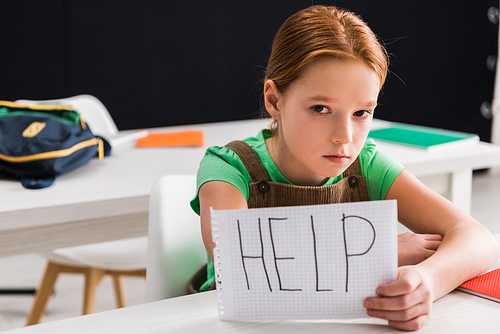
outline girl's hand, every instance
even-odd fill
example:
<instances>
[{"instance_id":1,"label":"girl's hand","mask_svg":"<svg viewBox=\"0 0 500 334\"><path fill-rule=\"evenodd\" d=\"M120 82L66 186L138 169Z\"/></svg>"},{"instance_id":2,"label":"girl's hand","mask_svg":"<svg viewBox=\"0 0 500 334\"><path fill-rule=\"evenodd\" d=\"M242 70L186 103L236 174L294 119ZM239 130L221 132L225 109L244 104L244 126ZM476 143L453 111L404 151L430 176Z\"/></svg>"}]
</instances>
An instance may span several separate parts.
<instances>
[{"instance_id":1,"label":"girl's hand","mask_svg":"<svg viewBox=\"0 0 500 334\"><path fill-rule=\"evenodd\" d=\"M417 234L409 232L398 235L398 266L415 265L423 261L434 254L441 243L442 237L437 234Z\"/></svg>"},{"instance_id":2,"label":"girl's hand","mask_svg":"<svg viewBox=\"0 0 500 334\"><path fill-rule=\"evenodd\" d=\"M430 280L422 270L415 266L399 267L398 274L398 279L391 283L379 286L376 291L378 297L369 297L365 299L364 305L367 309L367 314L370 316L388 320L391 327L402 330L418 330L428 321L432 307L433 299Z\"/></svg>"}]
</instances>

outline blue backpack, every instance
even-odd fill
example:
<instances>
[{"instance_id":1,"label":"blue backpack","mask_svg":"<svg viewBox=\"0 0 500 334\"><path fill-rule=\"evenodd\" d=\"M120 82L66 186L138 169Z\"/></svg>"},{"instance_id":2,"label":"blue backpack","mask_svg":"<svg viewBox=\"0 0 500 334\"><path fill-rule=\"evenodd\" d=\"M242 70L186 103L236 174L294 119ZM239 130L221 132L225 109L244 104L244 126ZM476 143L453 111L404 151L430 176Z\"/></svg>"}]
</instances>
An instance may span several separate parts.
<instances>
[{"instance_id":1,"label":"blue backpack","mask_svg":"<svg viewBox=\"0 0 500 334\"><path fill-rule=\"evenodd\" d=\"M36 189L48 187L54 182L56 175L72 170L86 163L94 156L101 158L110 154L111 150L110 144L103 137L94 136L77 111L68 106L58 105L25 105L7 101L0 101L0 171L4 174L20 178L22 185L29 189Z\"/></svg>"}]
</instances>

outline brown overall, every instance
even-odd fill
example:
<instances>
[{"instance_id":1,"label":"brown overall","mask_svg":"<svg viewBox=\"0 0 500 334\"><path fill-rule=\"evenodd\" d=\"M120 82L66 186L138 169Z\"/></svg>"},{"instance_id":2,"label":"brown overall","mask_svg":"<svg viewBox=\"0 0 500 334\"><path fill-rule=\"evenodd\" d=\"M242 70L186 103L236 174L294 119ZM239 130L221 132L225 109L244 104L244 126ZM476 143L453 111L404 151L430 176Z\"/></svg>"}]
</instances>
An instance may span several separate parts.
<instances>
[{"instance_id":1,"label":"brown overall","mask_svg":"<svg viewBox=\"0 0 500 334\"><path fill-rule=\"evenodd\" d=\"M271 182L269 176L257 154L248 144L242 141L233 141L225 146L232 150L240 157L250 176L252 181L249 185L249 191L248 208L257 208L306 205L327 204L366 201L370 200L367 186L366 179L361 173L359 159L357 159L343 172L343 179L336 183L329 186L299 186L274 182ZM191 279L188 286L189 292L197 292L199 287L206 281L206 266L203 266ZM215 281L211 288L215 290Z\"/></svg>"}]
</instances>

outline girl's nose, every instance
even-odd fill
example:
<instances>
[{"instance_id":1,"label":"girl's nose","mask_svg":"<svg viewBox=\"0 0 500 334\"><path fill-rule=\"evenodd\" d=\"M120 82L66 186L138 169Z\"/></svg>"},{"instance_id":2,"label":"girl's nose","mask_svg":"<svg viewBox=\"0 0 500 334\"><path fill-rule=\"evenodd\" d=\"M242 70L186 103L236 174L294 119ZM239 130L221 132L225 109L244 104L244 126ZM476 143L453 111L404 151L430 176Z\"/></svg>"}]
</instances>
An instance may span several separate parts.
<instances>
[{"instance_id":1,"label":"girl's nose","mask_svg":"<svg viewBox=\"0 0 500 334\"><path fill-rule=\"evenodd\" d=\"M333 128L334 129L331 136L331 141L334 143L345 145L351 143L353 139L352 134L352 127L349 120L337 120L334 125Z\"/></svg>"}]
</instances>

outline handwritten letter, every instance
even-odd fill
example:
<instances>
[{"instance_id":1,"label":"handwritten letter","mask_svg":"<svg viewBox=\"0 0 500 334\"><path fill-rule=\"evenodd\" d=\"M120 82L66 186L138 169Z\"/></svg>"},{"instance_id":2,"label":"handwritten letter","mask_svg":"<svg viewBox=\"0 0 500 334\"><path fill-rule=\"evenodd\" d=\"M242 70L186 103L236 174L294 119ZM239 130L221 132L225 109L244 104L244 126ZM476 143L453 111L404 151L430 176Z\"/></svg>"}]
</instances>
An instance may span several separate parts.
<instances>
[{"instance_id":1,"label":"handwritten letter","mask_svg":"<svg viewBox=\"0 0 500 334\"><path fill-rule=\"evenodd\" d=\"M395 200L353 203L240 210L211 210L213 239L216 244L214 251L214 262L219 300L219 314L221 319L253 321L264 320L352 318L366 317L366 310L362 305L364 298L375 295L375 289L380 285L395 280L397 275L397 214Z\"/></svg>"}]
</instances>

